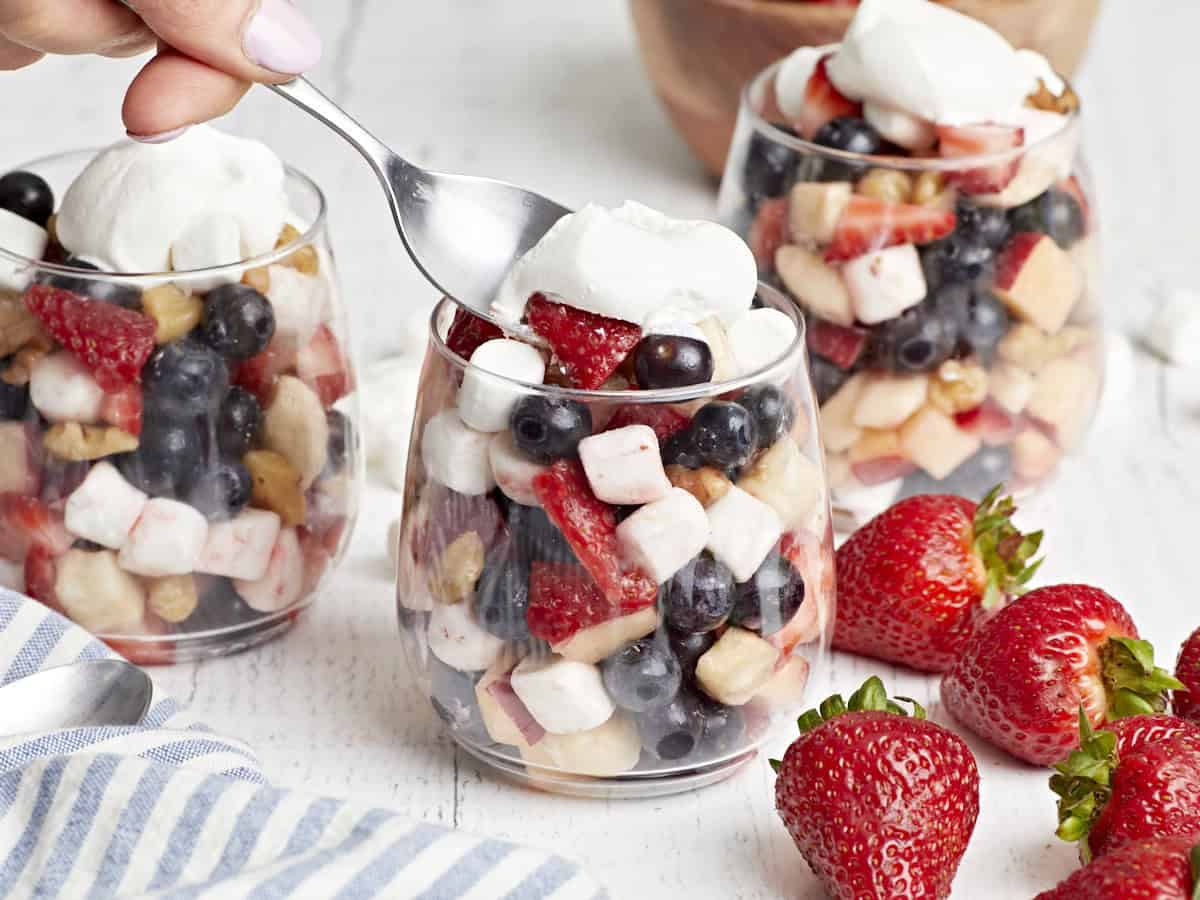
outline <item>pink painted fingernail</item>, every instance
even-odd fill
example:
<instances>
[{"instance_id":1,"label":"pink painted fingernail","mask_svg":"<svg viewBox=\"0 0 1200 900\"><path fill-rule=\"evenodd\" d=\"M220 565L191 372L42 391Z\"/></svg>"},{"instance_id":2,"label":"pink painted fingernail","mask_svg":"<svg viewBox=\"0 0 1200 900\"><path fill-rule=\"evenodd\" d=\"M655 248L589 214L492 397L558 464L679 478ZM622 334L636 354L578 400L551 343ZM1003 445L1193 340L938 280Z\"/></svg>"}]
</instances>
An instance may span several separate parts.
<instances>
[{"instance_id":1,"label":"pink painted fingernail","mask_svg":"<svg viewBox=\"0 0 1200 900\"><path fill-rule=\"evenodd\" d=\"M321 54L321 40L314 27L302 13L286 0L263 0L246 28L243 43L244 53L254 64L281 74L297 75L307 71L319 61Z\"/></svg>"},{"instance_id":2,"label":"pink painted fingernail","mask_svg":"<svg viewBox=\"0 0 1200 900\"><path fill-rule=\"evenodd\" d=\"M149 135L141 135L132 133L127 131L127 136L131 139L138 142L146 144L162 144L174 140L186 132L190 126L185 125L171 130Z\"/></svg>"}]
</instances>

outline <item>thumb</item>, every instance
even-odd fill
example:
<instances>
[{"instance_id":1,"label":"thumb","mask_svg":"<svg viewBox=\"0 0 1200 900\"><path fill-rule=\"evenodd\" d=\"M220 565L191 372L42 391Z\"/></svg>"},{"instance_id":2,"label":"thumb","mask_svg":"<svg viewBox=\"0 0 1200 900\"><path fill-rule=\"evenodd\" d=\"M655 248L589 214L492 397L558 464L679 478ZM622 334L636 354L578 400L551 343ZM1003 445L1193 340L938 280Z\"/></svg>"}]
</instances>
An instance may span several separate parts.
<instances>
[{"instance_id":1,"label":"thumb","mask_svg":"<svg viewBox=\"0 0 1200 900\"><path fill-rule=\"evenodd\" d=\"M321 38L307 17L287 0L124 0L159 38L180 53L243 81L277 82L305 72L320 60Z\"/></svg>"}]
</instances>

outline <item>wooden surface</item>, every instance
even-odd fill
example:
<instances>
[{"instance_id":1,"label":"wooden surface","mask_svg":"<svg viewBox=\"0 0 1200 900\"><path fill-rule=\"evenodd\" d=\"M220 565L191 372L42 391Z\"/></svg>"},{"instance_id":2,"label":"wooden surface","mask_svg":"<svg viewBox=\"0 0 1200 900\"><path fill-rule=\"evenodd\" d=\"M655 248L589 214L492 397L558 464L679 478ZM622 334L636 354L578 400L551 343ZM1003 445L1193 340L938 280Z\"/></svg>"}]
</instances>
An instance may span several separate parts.
<instances>
[{"instance_id":1,"label":"wooden surface","mask_svg":"<svg viewBox=\"0 0 1200 900\"><path fill-rule=\"evenodd\" d=\"M372 486L348 562L316 609L287 638L243 656L160 672L161 681L216 727L250 741L280 784L391 803L423 819L526 840L577 856L608 883L615 898L759 899L821 896L772 811L772 777L765 762L699 794L635 803L589 802L529 794L496 782L452 751L410 683L398 642L391 585L383 553L386 524L399 510L398 494ZM569 204L634 197L677 214L708 215L714 192L663 116L641 72L623 1L478 0L425 4L362 0L323 4L307 0L327 36L326 57L314 77L401 151L428 165L521 181ZM1200 486L1200 372L1167 370L1139 351L1132 376L1114 376L1104 415L1083 453L1026 515L1049 530L1043 582L1084 579L1124 600L1163 656L1172 658L1186 629L1200 623L1194 583ZM1196 264L1197 154L1196 85L1200 83L1200 6L1175 0L1108 0L1081 88L1107 243L1107 305L1113 327L1135 335L1152 308L1154 284L1200 285ZM406 260L370 173L349 148L277 99L257 90L230 125L265 140L323 184L331 196L333 237L363 356L376 357L411 342L404 325L435 298ZM1072 870L1073 850L1052 840L1054 813L1045 773L1020 767L975 742L983 777L983 813L956 884L956 898L1027 898ZM23 73L0 75L4 111L2 162L117 138L121 87L134 69L129 63L74 59L49 61ZM850 689L872 671L939 710L935 681L849 658L835 658L828 672L839 689Z\"/></svg>"}]
</instances>

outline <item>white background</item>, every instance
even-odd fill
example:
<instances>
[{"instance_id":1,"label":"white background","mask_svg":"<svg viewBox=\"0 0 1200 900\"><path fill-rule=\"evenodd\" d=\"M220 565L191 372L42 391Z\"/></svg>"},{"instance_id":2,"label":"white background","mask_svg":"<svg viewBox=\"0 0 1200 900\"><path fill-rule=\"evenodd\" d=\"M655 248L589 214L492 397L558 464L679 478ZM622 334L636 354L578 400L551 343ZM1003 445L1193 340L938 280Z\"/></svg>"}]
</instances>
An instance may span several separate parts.
<instances>
[{"instance_id":1,"label":"white background","mask_svg":"<svg viewBox=\"0 0 1200 900\"><path fill-rule=\"evenodd\" d=\"M373 484L350 556L315 610L287 638L243 656L158 672L165 685L216 727L250 741L280 785L368 798L402 808L412 816L539 844L578 857L609 886L614 897L767 898L821 896L773 812L773 779L765 762L705 792L654 801L610 803L564 799L520 791L483 775L440 736L433 713L411 687L397 637L392 592L383 550L386 525L399 511L399 495ZM496 176L530 185L569 205L634 197L677 215L711 215L714 190L665 121L642 74L625 8L619 0L439 0L353 0L343 3L306 3L326 36L326 57L313 77L397 150L435 168ZM1192 471L1200 450L1200 373L1166 369L1139 350L1134 374L1113 377L1101 423L1054 488L1029 506L1024 520L1047 527L1049 558L1041 582L1077 580L1100 585L1124 601L1166 659L1200 618L1196 585L1200 481ZM1109 0L1080 89L1086 106L1088 147L1099 186L1107 254L1104 290L1111 326L1136 336L1156 301L1153 287L1163 283L1200 288L1200 230L1193 216L1200 201L1199 53L1200 5L1179 0ZM354 152L303 114L258 89L228 123L240 133L260 137L322 184L331 198L333 237L360 350L369 359L412 345L411 318L435 299L405 257L374 179ZM983 777L982 815L956 883L956 898L1029 897L1065 876L1073 867L1073 849L1053 841L1054 813L1045 773L1021 767L974 741ZM42 154L120 137L119 103L132 63L60 58L0 78L0 167ZM871 672L938 709L935 680L902 675L887 667L839 656L829 672L838 689L850 690Z\"/></svg>"}]
</instances>

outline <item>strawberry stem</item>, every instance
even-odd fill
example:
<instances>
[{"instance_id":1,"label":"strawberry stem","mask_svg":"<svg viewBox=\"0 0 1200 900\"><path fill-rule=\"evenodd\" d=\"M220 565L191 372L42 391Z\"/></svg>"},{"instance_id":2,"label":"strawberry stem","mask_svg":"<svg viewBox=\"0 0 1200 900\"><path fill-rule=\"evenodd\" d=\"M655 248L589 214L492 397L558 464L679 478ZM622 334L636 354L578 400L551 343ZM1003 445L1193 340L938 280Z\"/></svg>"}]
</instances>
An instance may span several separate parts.
<instances>
[{"instance_id":1,"label":"strawberry stem","mask_svg":"<svg viewBox=\"0 0 1200 900\"><path fill-rule=\"evenodd\" d=\"M1109 703L1106 717L1111 719L1164 712L1167 704L1167 691L1181 687L1181 683L1165 669L1155 666L1153 646L1148 642L1134 638L1114 637L1108 640L1100 652L1103 676L1108 692Z\"/></svg>"},{"instance_id":2,"label":"strawberry stem","mask_svg":"<svg viewBox=\"0 0 1200 900\"><path fill-rule=\"evenodd\" d=\"M1111 776L1118 763L1116 734L1106 731L1094 732L1082 704L1079 711L1080 745L1066 760L1055 767L1057 773L1050 778L1050 787L1059 797L1058 806L1059 826L1056 833L1061 840L1079 843L1081 859L1086 863L1090 860L1090 849L1086 839L1092 825L1111 795Z\"/></svg>"},{"instance_id":3,"label":"strawberry stem","mask_svg":"<svg viewBox=\"0 0 1200 900\"><path fill-rule=\"evenodd\" d=\"M1011 520L1017 508L1011 496L1001 496L1003 485L997 485L978 503L974 521L974 549L983 563L986 573L986 585L982 604L985 609L993 609L1002 604L1006 598L1018 596L1026 592L1027 586L1042 564L1043 559L1033 560L1041 545L1044 535L1042 531L1025 534L1019 531Z\"/></svg>"},{"instance_id":4,"label":"strawberry stem","mask_svg":"<svg viewBox=\"0 0 1200 900\"><path fill-rule=\"evenodd\" d=\"M1192 900L1200 900L1200 844L1197 844L1189 853L1190 868L1193 884L1191 896Z\"/></svg>"}]
</instances>

